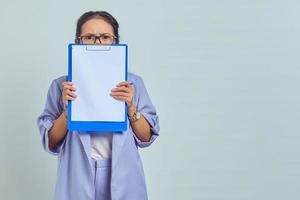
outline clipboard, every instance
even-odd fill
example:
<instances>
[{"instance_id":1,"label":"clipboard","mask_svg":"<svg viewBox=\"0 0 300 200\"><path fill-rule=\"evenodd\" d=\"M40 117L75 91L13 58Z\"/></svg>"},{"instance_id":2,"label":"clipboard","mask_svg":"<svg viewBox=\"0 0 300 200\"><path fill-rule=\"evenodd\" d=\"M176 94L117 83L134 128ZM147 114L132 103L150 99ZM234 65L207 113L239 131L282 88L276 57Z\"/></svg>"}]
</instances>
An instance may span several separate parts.
<instances>
[{"instance_id":1,"label":"clipboard","mask_svg":"<svg viewBox=\"0 0 300 200\"><path fill-rule=\"evenodd\" d=\"M68 81L73 82L76 89L75 93L77 97L75 101L68 101L68 130L73 131L105 131L122 132L126 130L128 126L127 115L127 107L125 102L117 100L110 96L110 90L115 87L120 82L127 80L128 68L128 46L124 44L102 45L86 44L69 44L68 49Z\"/></svg>"}]
</instances>

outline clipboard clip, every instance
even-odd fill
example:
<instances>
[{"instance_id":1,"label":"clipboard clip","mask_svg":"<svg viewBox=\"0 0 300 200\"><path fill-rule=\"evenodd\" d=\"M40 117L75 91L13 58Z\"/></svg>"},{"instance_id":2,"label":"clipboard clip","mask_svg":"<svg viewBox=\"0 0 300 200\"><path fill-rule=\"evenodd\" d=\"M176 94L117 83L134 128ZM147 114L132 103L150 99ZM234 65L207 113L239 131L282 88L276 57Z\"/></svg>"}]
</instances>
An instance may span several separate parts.
<instances>
[{"instance_id":1,"label":"clipboard clip","mask_svg":"<svg viewBox=\"0 0 300 200\"><path fill-rule=\"evenodd\" d=\"M87 51L110 51L111 50L111 46L96 45L87 45L86 48Z\"/></svg>"}]
</instances>

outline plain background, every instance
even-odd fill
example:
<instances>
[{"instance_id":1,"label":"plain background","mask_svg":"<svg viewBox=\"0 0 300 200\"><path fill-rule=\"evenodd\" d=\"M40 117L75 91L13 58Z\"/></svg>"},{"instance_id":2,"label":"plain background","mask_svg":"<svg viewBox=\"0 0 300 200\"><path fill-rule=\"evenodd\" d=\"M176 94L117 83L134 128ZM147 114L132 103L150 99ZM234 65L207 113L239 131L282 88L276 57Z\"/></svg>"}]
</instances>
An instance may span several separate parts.
<instances>
[{"instance_id":1,"label":"plain background","mask_svg":"<svg viewBox=\"0 0 300 200\"><path fill-rule=\"evenodd\" d=\"M159 113L161 126L161 135L150 148L141 150L148 188L150 200L280 200L284 199L293 200L300 199L300 147L299 143L300 119L299 93L300 73L299 65L300 7L299 1L255 0L230 0L226 1L206 0L193 0L179 1L163 0L141 1L136 0L120 1L87 0L81 1L35 0L21 1L11 0L1 2L0 13L0 125L1 129L0 146L0 199L19 200L47 200L52 199L56 175L57 159L43 151L39 134L36 125L36 119L43 109L48 88L52 80L67 73L67 44L73 42L76 21L80 15L89 10L107 10L117 18L120 24L121 42L129 44L129 66L131 71L143 77L149 93Z\"/></svg>"}]
</instances>

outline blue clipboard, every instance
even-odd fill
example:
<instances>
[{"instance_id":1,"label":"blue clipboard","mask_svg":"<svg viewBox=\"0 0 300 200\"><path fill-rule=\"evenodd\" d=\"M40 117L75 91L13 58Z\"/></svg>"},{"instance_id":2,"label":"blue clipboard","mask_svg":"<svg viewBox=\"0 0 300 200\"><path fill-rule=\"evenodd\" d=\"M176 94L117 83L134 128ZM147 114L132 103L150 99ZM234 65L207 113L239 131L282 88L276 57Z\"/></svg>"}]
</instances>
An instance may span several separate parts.
<instances>
[{"instance_id":1,"label":"blue clipboard","mask_svg":"<svg viewBox=\"0 0 300 200\"><path fill-rule=\"evenodd\" d=\"M126 130L128 126L127 113L127 108L126 103L114 99L109 95L110 89L114 88L119 82L127 80L128 72L128 46L125 44L101 45L79 44L69 44L68 49L68 81L73 82L76 89L75 94L78 96L76 100L68 102L68 130L73 131L105 131L122 132Z\"/></svg>"}]
</instances>

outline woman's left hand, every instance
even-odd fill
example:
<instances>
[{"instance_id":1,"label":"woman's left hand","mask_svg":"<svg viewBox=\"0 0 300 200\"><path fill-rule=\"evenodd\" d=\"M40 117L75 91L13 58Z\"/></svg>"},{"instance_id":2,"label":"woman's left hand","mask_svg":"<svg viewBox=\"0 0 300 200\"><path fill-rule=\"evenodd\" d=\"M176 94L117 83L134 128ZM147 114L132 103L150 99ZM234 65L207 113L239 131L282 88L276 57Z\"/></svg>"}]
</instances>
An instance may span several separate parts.
<instances>
[{"instance_id":1,"label":"woman's left hand","mask_svg":"<svg viewBox=\"0 0 300 200\"><path fill-rule=\"evenodd\" d=\"M125 101L128 107L130 107L133 103L134 89L132 85L131 85L129 81L124 81L122 82L121 82L116 86L117 87L112 89L110 95L117 100Z\"/></svg>"}]
</instances>

